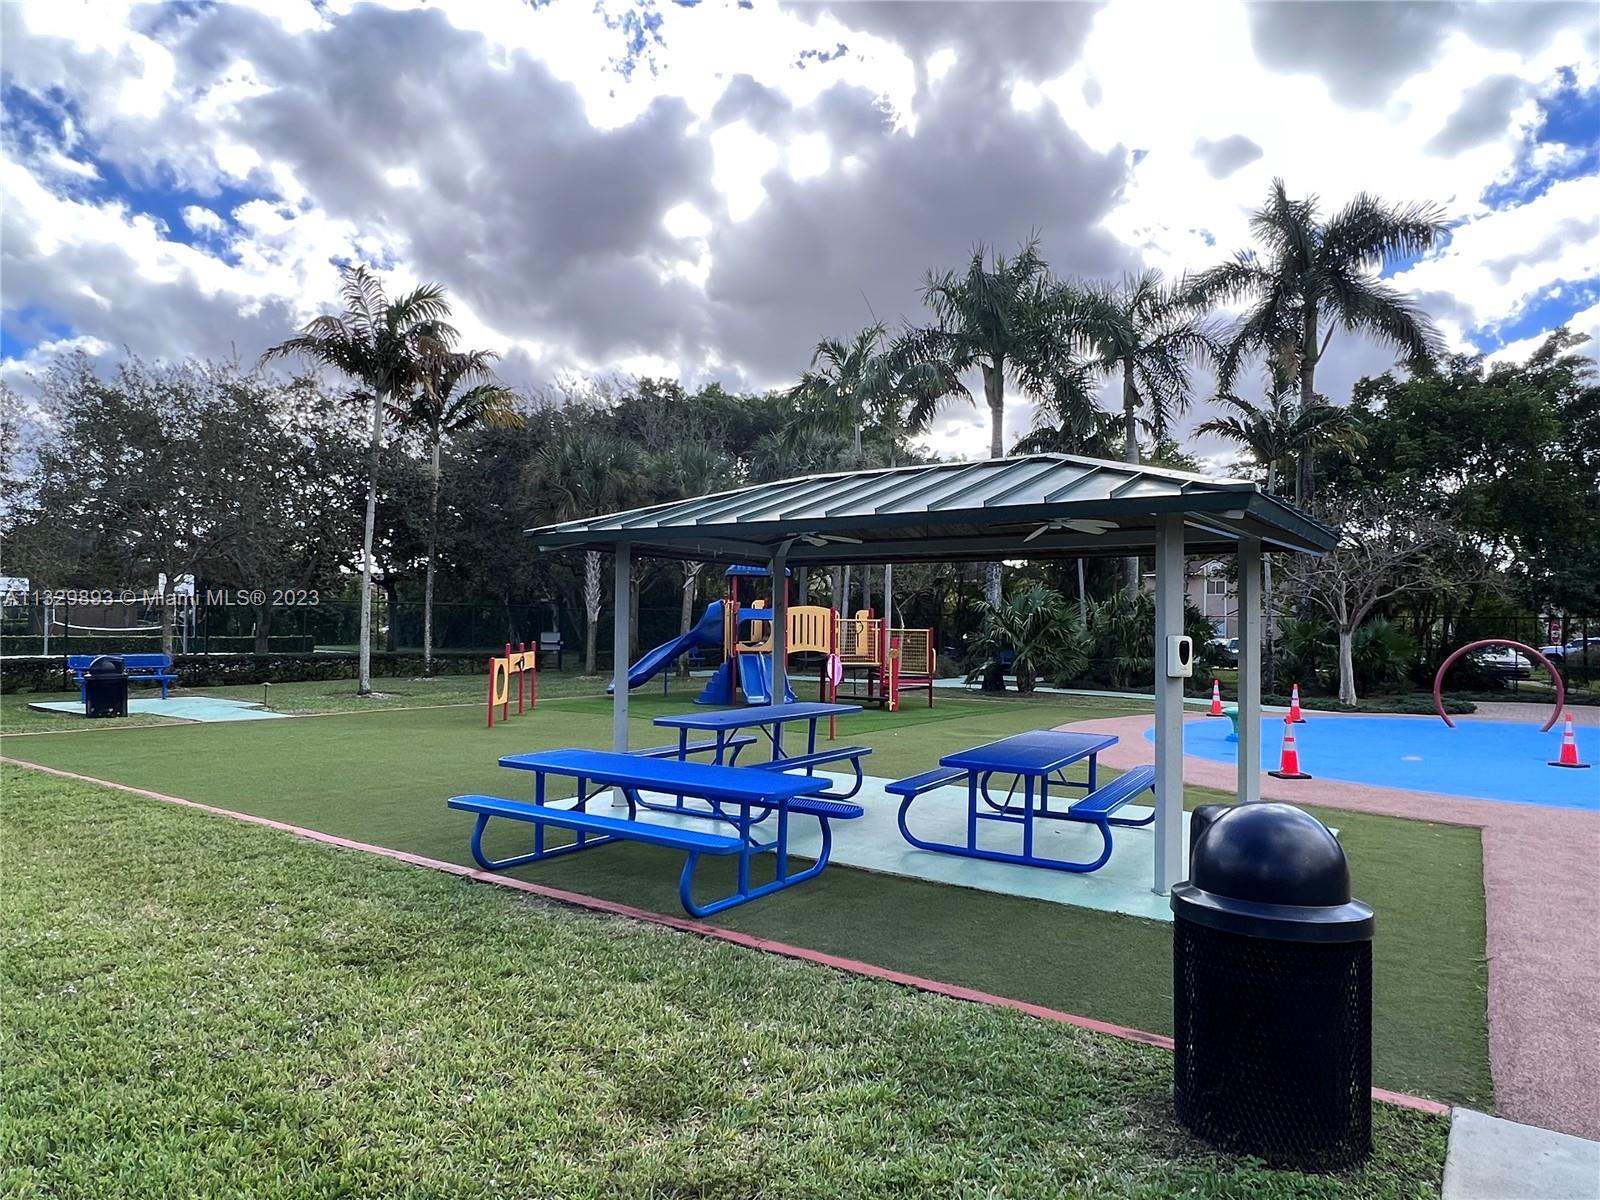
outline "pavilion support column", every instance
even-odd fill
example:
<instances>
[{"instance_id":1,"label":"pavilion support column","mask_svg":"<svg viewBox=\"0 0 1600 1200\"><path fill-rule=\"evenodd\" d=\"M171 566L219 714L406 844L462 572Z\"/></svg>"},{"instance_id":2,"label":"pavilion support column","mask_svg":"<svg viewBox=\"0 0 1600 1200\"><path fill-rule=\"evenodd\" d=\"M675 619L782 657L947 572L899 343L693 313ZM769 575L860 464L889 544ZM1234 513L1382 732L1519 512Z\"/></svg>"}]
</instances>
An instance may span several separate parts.
<instances>
[{"instance_id":1,"label":"pavilion support column","mask_svg":"<svg viewBox=\"0 0 1600 1200\"><path fill-rule=\"evenodd\" d=\"M1240 803L1254 803L1261 799L1261 758L1262 580L1262 550L1258 538L1241 538L1238 544L1237 565L1238 581L1238 761L1237 792Z\"/></svg>"},{"instance_id":2,"label":"pavilion support column","mask_svg":"<svg viewBox=\"0 0 1600 1200\"><path fill-rule=\"evenodd\" d=\"M631 547L626 543L616 545L614 560L613 697L612 750L625 754L629 749L629 685L628 681L630 630ZM613 792L612 807L625 806L626 799L619 788Z\"/></svg>"},{"instance_id":3,"label":"pavilion support column","mask_svg":"<svg viewBox=\"0 0 1600 1200\"><path fill-rule=\"evenodd\" d=\"M769 574L772 584L774 618L771 638L772 662L769 703L780 704L785 702L787 691L787 678L786 665L787 639L788 581L786 577L787 545L773 553L769 566Z\"/></svg>"},{"instance_id":4,"label":"pavilion support column","mask_svg":"<svg viewBox=\"0 0 1600 1200\"><path fill-rule=\"evenodd\" d=\"M1183 633L1184 595L1183 516L1177 515L1157 517L1155 557L1155 748L1156 795L1154 892L1164 895L1187 875L1183 859L1183 679L1166 674L1168 638Z\"/></svg>"}]
</instances>

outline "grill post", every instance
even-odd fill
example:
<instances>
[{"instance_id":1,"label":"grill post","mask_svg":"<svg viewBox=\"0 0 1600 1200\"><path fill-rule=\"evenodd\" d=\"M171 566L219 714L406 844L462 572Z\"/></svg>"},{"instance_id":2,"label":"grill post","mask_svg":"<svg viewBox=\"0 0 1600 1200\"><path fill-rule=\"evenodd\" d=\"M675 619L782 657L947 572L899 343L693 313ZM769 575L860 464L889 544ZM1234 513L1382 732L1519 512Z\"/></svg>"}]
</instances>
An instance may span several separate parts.
<instances>
[{"instance_id":1,"label":"grill post","mask_svg":"<svg viewBox=\"0 0 1600 1200\"><path fill-rule=\"evenodd\" d=\"M1190 879L1174 888L1174 1101L1178 1119L1196 1136L1225 1149L1304 1169L1335 1170L1360 1162L1371 1152L1371 1012L1373 911L1351 896L1345 852L1327 828L1304 811L1282 803L1232 806L1215 815L1193 843Z\"/></svg>"}]
</instances>

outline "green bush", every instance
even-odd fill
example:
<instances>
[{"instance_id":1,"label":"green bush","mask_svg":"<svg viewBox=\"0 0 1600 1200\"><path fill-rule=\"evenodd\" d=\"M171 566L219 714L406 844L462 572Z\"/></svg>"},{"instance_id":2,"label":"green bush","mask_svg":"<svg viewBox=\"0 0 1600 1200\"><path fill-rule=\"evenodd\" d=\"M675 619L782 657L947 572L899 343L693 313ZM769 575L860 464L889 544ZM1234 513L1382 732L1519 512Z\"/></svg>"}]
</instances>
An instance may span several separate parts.
<instances>
[{"instance_id":1,"label":"green bush","mask_svg":"<svg viewBox=\"0 0 1600 1200\"><path fill-rule=\"evenodd\" d=\"M323 653L319 654L224 654L175 656L174 663L179 679L176 687L192 688L263 683L281 683L356 678L358 657L353 653ZM0 658L0 694L71 691L76 687L71 672L66 669L64 655L47 657ZM414 677L423 674L422 656L416 653L373 653L372 670L374 677ZM487 665L484 655L434 654L433 674L486 674Z\"/></svg>"},{"instance_id":2,"label":"green bush","mask_svg":"<svg viewBox=\"0 0 1600 1200\"><path fill-rule=\"evenodd\" d=\"M1091 605L1089 611L1089 680L1119 689L1151 684L1155 670L1155 599L1153 593L1141 592L1134 597L1120 589L1109 598ZM1208 681L1217 667L1210 642L1214 634L1213 626L1196 608L1185 604L1184 631L1192 640L1194 652L1194 678Z\"/></svg>"},{"instance_id":3,"label":"green bush","mask_svg":"<svg viewBox=\"0 0 1600 1200\"><path fill-rule=\"evenodd\" d=\"M1301 683L1302 690L1324 686L1337 673L1337 637L1331 623L1321 617L1285 618L1279 620L1275 648L1275 664L1276 678L1281 681Z\"/></svg>"},{"instance_id":4,"label":"green bush","mask_svg":"<svg viewBox=\"0 0 1600 1200\"><path fill-rule=\"evenodd\" d=\"M57 634L50 639L51 653L55 655L157 653L162 651L161 637L146 635L116 635L74 636L67 640ZM209 653L255 654L254 636L220 635L196 640ZM0 638L0 656L45 655L44 640L40 635L7 636ZM315 650L314 638L302 635L284 635L269 637L269 653L309 654Z\"/></svg>"},{"instance_id":5,"label":"green bush","mask_svg":"<svg viewBox=\"0 0 1600 1200\"><path fill-rule=\"evenodd\" d=\"M998 605L980 604L981 625L972 650L978 661L969 678L976 680L1009 653L1019 692L1031 693L1040 677L1049 678L1080 673L1087 664L1087 638L1059 592L1037 582L1006 595Z\"/></svg>"},{"instance_id":6,"label":"green bush","mask_svg":"<svg viewBox=\"0 0 1600 1200\"><path fill-rule=\"evenodd\" d=\"M1374 617L1357 628L1352 638L1352 658L1359 693L1384 687L1406 678L1416 658L1416 645L1411 635L1384 617Z\"/></svg>"}]
</instances>

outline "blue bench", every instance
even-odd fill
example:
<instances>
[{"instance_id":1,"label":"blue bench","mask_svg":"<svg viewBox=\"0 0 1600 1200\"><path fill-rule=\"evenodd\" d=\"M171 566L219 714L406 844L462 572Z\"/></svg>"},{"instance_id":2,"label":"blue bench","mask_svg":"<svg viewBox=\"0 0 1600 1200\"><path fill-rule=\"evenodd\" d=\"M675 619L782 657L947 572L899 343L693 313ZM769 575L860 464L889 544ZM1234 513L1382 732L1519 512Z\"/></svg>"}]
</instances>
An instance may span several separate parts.
<instances>
[{"instance_id":1,"label":"blue bench","mask_svg":"<svg viewBox=\"0 0 1600 1200\"><path fill-rule=\"evenodd\" d=\"M168 655L160 653L132 653L105 655L69 655L67 661L80 689L80 701L85 700L84 677L89 665L100 657L113 657L121 661L131 683L140 682L150 682L159 684L163 701L168 698L168 686L178 680L178 675L172 669L172 660Z\"/></svg>"},{"instance_id":2,"label":"blue bench","mask_svg":"<svg viewBox=\"0 0 1600 1200\"><path fill-rule=\"evenodd\" d=\"M908 798L912 798L940 787L960 782L966 778L967 772L961 769L940 767L923 773L887 784L884 789L887 793Z\"/></svg>"},{"instance_id":3,"label":"blue bench","mask_svg":"<svg viewBox=\"0 0 1600 1200\"><path fill-rule=\"evenodd\" d=\"M480 795L455 796L447 806L477 814L471 845L474 860L486 870L498 871L619 841L633 841L681 851L687 856L679 881L679 897L687 912L701 918L808 880L825 868L831 854L831 820L861 817L861 807L805 796L813 785L809 779L749 768L605 751L567 749L501 757L501 766L535 773L534 803ZM710 817L732 828L732 833L681 828L638 820L643 790L703 801L709 808L693 815ZM737 856L737 880L732 893L703 904L693 899L693 872L703 856ZM533 852L500 859L489 858L481 842L490 820L499 818L533 825ZM790 864L788 841L790 817L806 816L818 820L821 837L819 854L810 866L795 871ZM607 787L619 790L627 804L627 817L585 811L588 800ZM570 808L545 803L548 778L575 779L578 790ZM752 884L752 858L770 851L776 858L773 880L763 885ZM547 847L543 833L548 826L576 834L572 842ZM771 814L778 816L771 840L763 840L758 826Z\"/></svg>"},{"instance_id":4,"label":"blue bench","mask_svg":"<svg viewBox=\"0 0 1600 1200\"><path fill-rule=\"evenodd\" d=\"M871 753L871 748L864 746L845 746L841 747L829 747L823 750L801 755L788 756L752 765L757 769L782 772L804 769L808 778L813 777L815 768L830 763L848 761L853 769L854 780L847 790L840 792L824 790L809 793L814 797L836 800L847 800L858 793L863 785L864 775L860 760L864 756Z\"/></svg>"},{"instance_id":5,"label":"blue bench","mask_svg":"<svg viewBox=\"0 0 1600 1200\"><path fill-rule=\"evenodd\" d=\"M723 765L736 765L740 750L759 741L754 735L743 735L724 739L719 747L715 738L630 750L631 754L646 758L687 760L690 755L705 753L717 754L726 753ZM640 798L638 804L648 809L682 815L712 816L716 814L704 809L692 808L686 805L684 796L678 795L671 804Z\"/></svg>"}]
</instances>

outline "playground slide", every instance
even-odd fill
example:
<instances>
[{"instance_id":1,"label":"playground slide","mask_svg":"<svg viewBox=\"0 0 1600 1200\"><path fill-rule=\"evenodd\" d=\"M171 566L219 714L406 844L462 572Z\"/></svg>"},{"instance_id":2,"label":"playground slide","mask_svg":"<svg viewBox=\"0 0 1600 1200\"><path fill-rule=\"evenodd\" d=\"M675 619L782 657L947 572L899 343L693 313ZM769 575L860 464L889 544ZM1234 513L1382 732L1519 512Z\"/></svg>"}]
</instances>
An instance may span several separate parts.
<instances>
[{"instance_id":1,"label":"playground slide","mask_svg":"<svg viewBox=\"0 0 1600 1200\"><path fill-rule=\"evenodd\" d=\"M754 705L764 705L769 703L771 684L771 655L767 653L742 653L737 655L740 674L740 687L746 698L747 703ZM794 703L796 698L786 679L786 693L785 702Z\"/></svg>"},{"instance_id":2,"label":"playground slide","mask_svg":"<svg viewBox=\"0 0 1600 1200\"><path fill-rule=\"evenodd\" d=\"M689 632L652 649L630 666L628 677L630 689L635 688L646 682L689 650L697 648L721 648L723 637L723 602L719 600L709 604L699 622ZM608 695L614 688L608 686Z\"/></svg>"}]
</instances>

